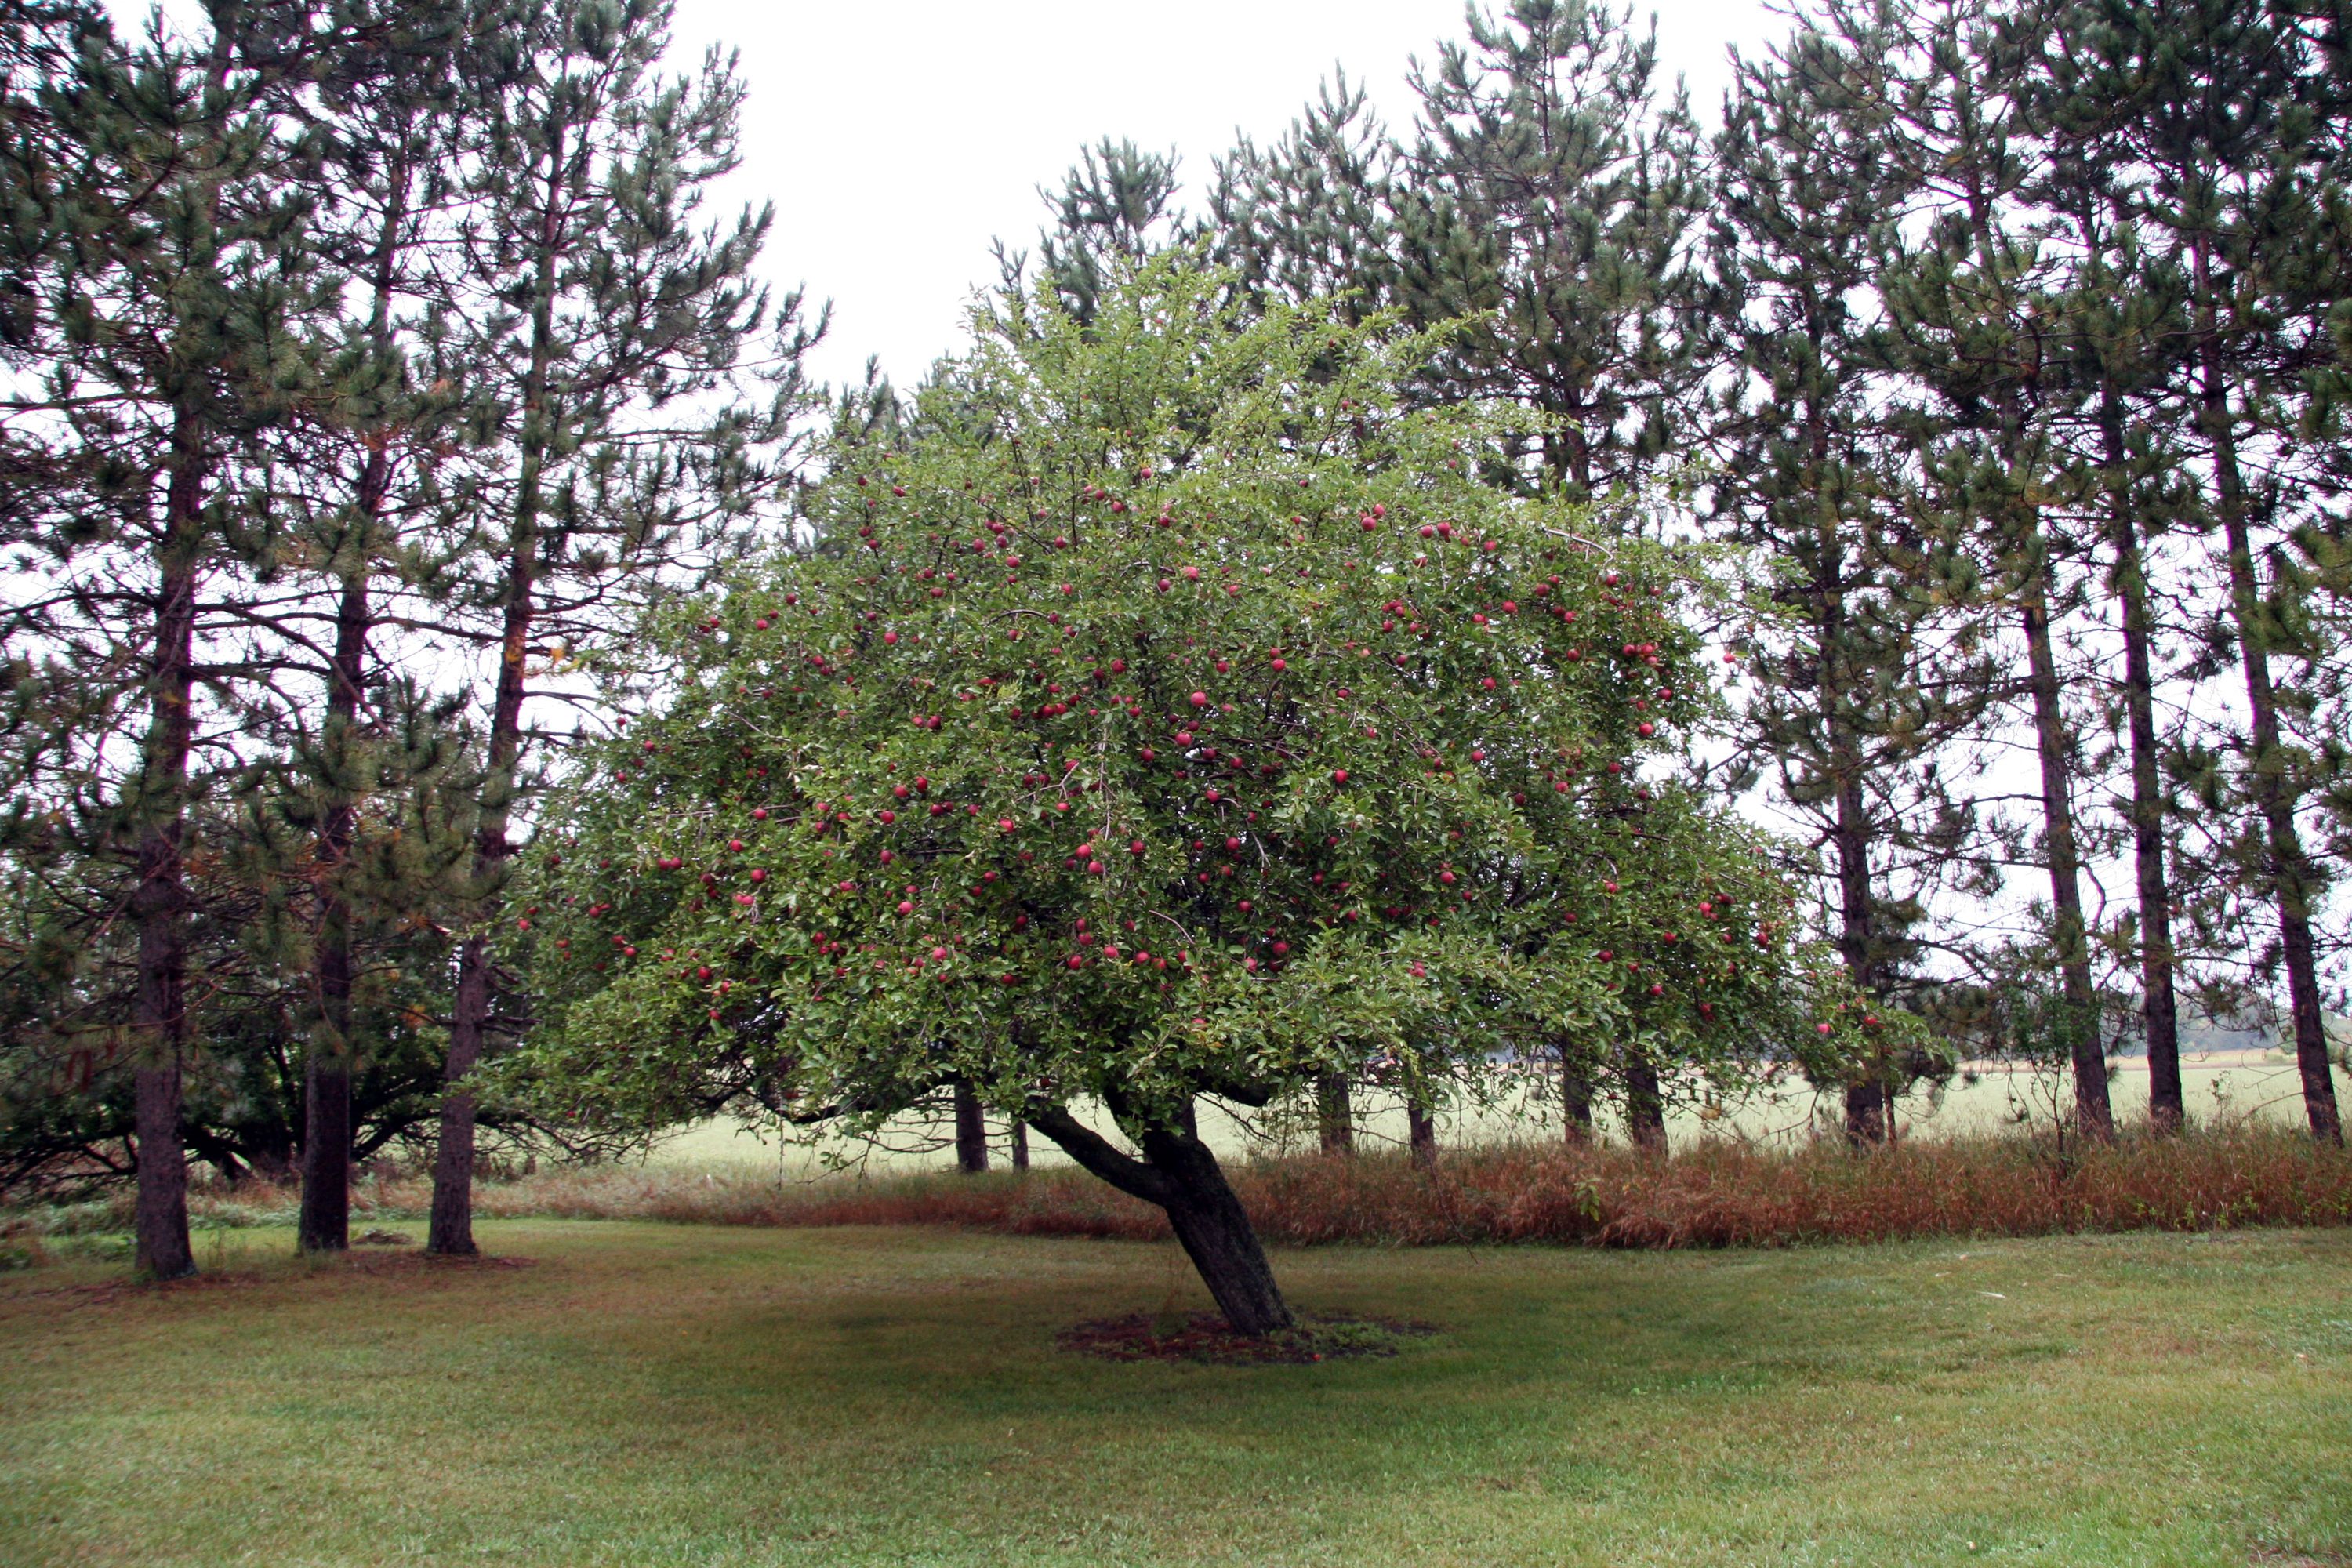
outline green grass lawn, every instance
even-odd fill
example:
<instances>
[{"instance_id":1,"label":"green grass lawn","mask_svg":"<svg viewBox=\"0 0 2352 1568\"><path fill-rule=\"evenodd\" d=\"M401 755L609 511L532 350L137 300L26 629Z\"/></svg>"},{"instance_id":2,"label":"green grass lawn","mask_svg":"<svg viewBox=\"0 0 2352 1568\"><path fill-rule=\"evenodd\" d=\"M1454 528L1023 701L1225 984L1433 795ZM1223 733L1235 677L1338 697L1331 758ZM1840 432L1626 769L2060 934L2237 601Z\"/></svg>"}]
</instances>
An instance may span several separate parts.
<instances>
[{"instance_id":1,"label":"green grass lawn","mask_svg":"<svg viewBox=\"0 0 2352 1568\"><path fill-rule=\"evenodd\" d=\"M1297 1305L1436 1321L1446 1331L1393 1359L1253 1367L1100 1363L1055 1350L1054 1331L1076 1320L1202 1300L1171 1247L907 1230L781 1230L520 1221L483 1226L488 1247L528 1266L436 1266L389 1250L314 1268L284 1257L282 1230L230 1234L205 1279L164 1292L108 1285L121 1271L69 1263L0 1277L0 1563L730 1564L2290 1563L2352 1562L2352 1232L2245 1232L1703 1254L1320 1249L1276 1258Z\"/></svg>"}]
</instances>

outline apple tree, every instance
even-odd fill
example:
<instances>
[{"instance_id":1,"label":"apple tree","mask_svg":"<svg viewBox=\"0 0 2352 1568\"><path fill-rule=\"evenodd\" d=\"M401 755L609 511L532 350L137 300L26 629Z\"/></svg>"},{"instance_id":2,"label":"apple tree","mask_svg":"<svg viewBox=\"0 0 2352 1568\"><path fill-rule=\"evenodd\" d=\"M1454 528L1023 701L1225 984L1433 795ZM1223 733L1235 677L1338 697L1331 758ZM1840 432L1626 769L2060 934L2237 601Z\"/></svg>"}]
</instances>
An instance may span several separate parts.
<instances>
[{"instance_id":1,"label":"apple tree","mask_svg":"<svg viewBox=\"0 0 2352 1568\"><path fill-rule=\"evenodd\" d=\"M878 1124L944 1085L961 1082L1116 1187L1159 1205L1234 1329L1263 1333L1291 1321L1259 1242L1193 1121L1201 1096L1256 1108L1339 1071L1431 1079L1602 1046L1722 1085L1798 1060L1822 1067L1870 1028L1793 921L1755 835L1672 781L1678 747L1713 700L1696 637L1675 610L1711 588L1696 557L1596 529L1588 510L1477 482L1504 449L1500 418L1475 408L1408 410L1397 392L1430 341L1306 306L1243 313L1216 273L1170 256L1138 264L1084 324L1015 293L976 317L978 347L922 398L903 449L841 448L800 549L742 565L720 593L667 611L632 653L666 693L584 762L506 941L535 973L540 1016L510 1073L569 1115L667 1121L753 1100L793 1121ZM1107 1107L1126 1147L1071 1113L1081 1099Z\"/></svg>"}]
</instances>

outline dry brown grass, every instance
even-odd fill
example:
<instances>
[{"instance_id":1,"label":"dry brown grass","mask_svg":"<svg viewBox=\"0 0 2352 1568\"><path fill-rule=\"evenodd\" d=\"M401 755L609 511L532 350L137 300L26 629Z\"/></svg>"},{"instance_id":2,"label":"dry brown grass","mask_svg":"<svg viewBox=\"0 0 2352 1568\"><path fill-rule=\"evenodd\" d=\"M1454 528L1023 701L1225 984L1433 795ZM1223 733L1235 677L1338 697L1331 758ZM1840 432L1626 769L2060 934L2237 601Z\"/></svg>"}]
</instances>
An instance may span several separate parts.
<instances>
[{"instance_id":1,"label":"dry brown grass","mask_svg":"<svg viewBox=\"0 0 2352 1568\"><path fill-rule=\"evenodd\" d=\"M1859 1153L1832 1144L1791 1152L1706 1143L1662 1159L1622 1149L1520 1145L1450 1152L1433 1176L1394 1155L1272 1159L1234 1164L1233 1181L1268 1242L1404 1245L1538 1243L1664 1248L2146 1230L2208 1231L2254 1226L2336 1226L2352 1223L2352 1157L2290 1131L2254 1126L2168 1140L2139 1139L2064 1151L2011 1137L1921 1142ZM949 1173L779 1183L751 1173L613 1166L565 1169L479 1186L477 1211L486 1217L641 1219L754 1226L945 1225L1015 1235L1157 1239L1169 1234L1161 1214L1069 1167L969 1178ZM251 1187L199 1194L197 1223L233 1226L289 1218L291 1192ZM363 1182L356 1193L355 1219L371 1226L421 1218L430 1190L422 1177ZM127 1200L84 1208L68 1229L109 1229L127 1221Z\"/></svg>"}]
</instances>

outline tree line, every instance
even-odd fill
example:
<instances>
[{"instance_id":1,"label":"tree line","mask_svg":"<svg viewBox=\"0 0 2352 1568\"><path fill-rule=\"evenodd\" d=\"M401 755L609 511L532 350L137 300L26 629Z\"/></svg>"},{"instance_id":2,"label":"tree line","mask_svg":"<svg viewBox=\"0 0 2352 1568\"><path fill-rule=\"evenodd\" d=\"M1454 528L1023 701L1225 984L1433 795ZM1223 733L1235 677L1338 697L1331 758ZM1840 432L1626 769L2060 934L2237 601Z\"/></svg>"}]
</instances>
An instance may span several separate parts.
<instances>
[{"instance_id":1,"label":"tree line","mask_svg":"<svg viewBox=\"0 0 2352 1568\"><path fill-rule=\"evenodd\" d=\"M1430 405L1501 397L1543 417L1489 477L1614 507L1627 527L1696 532L1750 559L1769 608L1720 626L1743 681L1740 711L1702 764L1730 792L1756 787L1793 833L1827 932L1864 992L1920 1010L1952 1047L2070 1066L2081 1131L2113 1131L2106 1057L2127 1041L2146 1048L2156 1127L2182 1123L2182 1023L2280 1019L2315 1134L2340 1140L2326 1011L2343 995L2335 892L2345 837L2343 353L2347 315L2345 11L2328 4L1905 0L1801 7L1789 38L1737 68L1712 135L1658 71L1655 27L1605 4L1517 0L1413 66L1414 123L1392 132L1342 76L1268 145L1245 141L1215 162L1200 216L1178 207L1174 157L1107 141L1070 172L1035 250L1001 258L1084 312L1110 257L1202 242L1264 299L1330 296L1420 325L1462 321L1413 388ZM1891 1096L1940 1064L1889 1058L1844 1087L1849 1133L1885 1137Z\"/></svg>"},{"instance_id":2,"label":"tree line","mask_svg":"<svg viewBox=\"0 0 2352 1568\"><path fill-rule=\"evenodd\" d=\"M303 1247L345 1245L350 1160L396 1142L436 1149L433 1250L471 1252L469 1194L479 1131L467 1075L527 1020L528 1003L487 942L556 719L593 650L754 524L808 395L799 360L824 323L751 277L772 215L707 216L701 193L733 163L743 86L722 58L674 76L661 67L668 8L639 0L394 0L325 7L222 0L199 35L120 36L94 5L17 5L1 24L6 412L0 444L0 541L8 552L5 747L9 1174L27 1178L75 1159L136 1164L138 1263L159 1278L187 1273L186 1155L232 1175L301 1171ZM523 1109L500 1108L492 1135L565 1136Z\"/></svg>"},{"instance_id":3,"label":"tree line","mask_svg":"<svg viewBox=\"0 0 2352 1568\"><path fill-rule=\"evenodd\" d=\"M2343 744L2344 16L2334 5L1916 0L1806 9L1783 44L1738 67L1719 131L1704 131L1629 8L1517 0L1414 68L1415 123L1393 132L1341 78L1276 141L1217 158L1199 216L1180 210L1174 158L1108 141L1069 173L1033 250L999 250L1004 280L1086 324L1143 257L1205 249L1244 317L1333 302L1342 324L1430 333L1398 393L1411 409L1521 408L1467 450L1472 475L1504 496L1574 505L1624 542L1696 541L1749 578L1747 595L1691 601L1692 633L1729 649L1735 704L1682 753L1685 788L1768 800L1795 833L1787 856L1858 994L1928 1022L1822 1068L1857 1141L1889 1135L1894 1095L1963 1054L1997 1050L2071 1065L2081 1131L2112 1133L2106 1057L2123 1037L2146 1042L2157 1129L2180 1125L2182 1025L2273 1005L2292 1039L2314 1133L2340 1140L2324 1015L2341 954L2328 919L2346 826ZM186 1273L185 1166L303 1176L302 1246L343 1244L350 1160L394 1145L435 1150L434 1249L469 1251L468 1192L482 1137L591 1148L614 1131L549 1097L474 1101L477 1068L526 1036L545 988L513 958L540 890L583 869L517 847L584 795L562 753L663 684L633 639L748 553L852 549L840 500L807 501L797 481L940 440L954 367L904 402L880 380L831 396L801 369L824 318L755 276L772 216L707 216L706 187L733 165L743 85L723 58L666 73L668 7L653 0L211 0L204 36L120 35L93 5L36 0L0 21L1 544L5 544L5 1139L10 1180L108 1163L137 1178L141 1267ZM1687 1061L1618 1052L1558 1059L1570 1136L1608 1094L1650 1133ZM1335 1144L1364 1064L1332 1060L1318 1099ZM959 1081L959 1146L982 1158L978 1100ZM723 1073L682 1114L742 1099Z\"/></svg>"}]
</instances>

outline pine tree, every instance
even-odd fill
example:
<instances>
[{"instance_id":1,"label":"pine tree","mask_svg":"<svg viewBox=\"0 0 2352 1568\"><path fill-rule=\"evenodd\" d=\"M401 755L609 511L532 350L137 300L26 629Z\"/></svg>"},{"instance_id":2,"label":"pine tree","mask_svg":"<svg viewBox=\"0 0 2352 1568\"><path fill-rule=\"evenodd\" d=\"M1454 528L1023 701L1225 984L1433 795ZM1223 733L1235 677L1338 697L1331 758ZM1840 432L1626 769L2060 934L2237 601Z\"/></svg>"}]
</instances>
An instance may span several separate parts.
<instances>
[{"instance_id":1,"label":"pine tree","mask_svg":"<svg viewBox=\"0 0 2352 1568\"><path fill-rule=\"evenodd\" d=\"M293 918L305 927L289 950L309 969L299 1247L337 1251L347 1245L353 1079L363 1065L352 1003L361 930L394 922L415 926L457 918L445 877L372 882L357 839L371 800L441 794L463 748L454 707L385 673L377 646L402 595L412 609L457 552L431 536L449 503L437 493L437 470L464 411L445 385L417 385L407 363L419 319L449 304L438 258L451 237L459 136L458 56L496 15L457 0L368 0L340 7L323 27L308 13L269 7L245 18L239 47L278 64L274 112L307 132L320 205L310 237L323 262L349 280L350 313L320 347L316 383L300 419L273 443L253 503L281 520L278 575L295 591L255 612L288 649L296 678L318 681L320 700L289 712L266 816L310 823L310 842L288 850L287 869L310 893ZM414 837L404 871L445 852ZM410 830L448 820L446 810L411 810ZM312 617L332 626L330 639L309 635Z\"/></svg>"},{"instance_id":2,"label":"pine tree","mask_svg":"<svg viewBox=\"0 0 2352 1568\"><path fill-rule=\"evenodd\" d=\"M1040 233L1034 262L1036 286L1048 289L1077 320L1090 319L1107 279L1119 265L1190 237L1190 224L1175 199L1180 187L1177 155L1142 151L1130 141L1105 138L1097 146L1081 150L1080 162L1067 170L1059 192L1038 189L1053 213L1053 223ZM1027 253L1008 251L1001 241L995 247L1002 282L1011 289L1027 285L1032 263Z\"/></svg>"},{"instance_id":3,"label":"pine tree","mask_svg":"<svg viewBox=\"0 0 2352 1568\"><path fill-rule=\"evenodd\" d=\"M1874 389L1867 335L1882 224L1911 198L1906 174L1885 158L1882 98L1864 85L1884 67L1882 38L1801 32L1766 61L1742 64L1716 152L1712 310L1736 372L1709 413L1714 513L1729 536L1771 553L1787 644L1752 660L1757 684L1739 721L1742 743L1780 777L1779 797L1829 855L1829 925L1856 988L1890 1005L1915 984L1911 931L1945 851L1916 825L1918 770L1944 741L1970 730L1981 715L1982 661L1955 657L1948 627L1939 633L1918 579L1932 572L1936 542L1911 524L1900 476L1904 458ZM1930 1064L1879 1059L1843 1089L1847 1135L1856 1142L1885 1138L1892 1129L1891 1092Z\"/></svg>"},{"instance_id":4,"label":"pine tree","mask_svg":"<svg viewBox=\"0 0 2352 1568\"><path fill-rule=\"evenodd\" d=\"M240 764L233 728L215 731L250 694L198 668L213 639L238 625L232 604L249 540L226 481L247 438L288 416L310 377L299 322L321 304L305 237L304 153L267 113L260 73L241 66L232 44L236 6L223 5L209 39L190 45L162 27L126 47L93 16L70 21L71 47L52 49L28 81L12 60L10 92L25 108L0 129L0 180L13 193L6 221L12 310L5 353L34 391L12 406L8 540L51 584L43 596L11 607L1 633L16 671L10 800L19 830L34 820L130 868L125 910L138 935L133 995L122 1030L135 1061L138 1265L160 1279L190 1274L181 1097L194 1049L186 983L193 901L187 879L192 811L216 780Z\"/></svg>"},{"instance_id":5,"label":"pine tree","mask_svg":"<svg viewBox=\"0 0 2352 1568\"><path fill-rule=\"evenodd\" d=\"M2308 1121L2315 1136L2339 1142L2343 1133L2326 1051L2315 921L2329 874L2307 848L2299 815L2317 783L2311 753L2288 732L2298 702L2283 697L2275 665L2319 656L2307 638L2309 583L2294 562L2289 538L2299 518L2299 419L2305 380L2325 355L2325 319L2343 298L2340 222L2345 171L2336 63L2340 57L2290 9L2184 0L2154 7L2085 4L2068 12L2063 79L2079 101L2105 105L2105 116L2077 115L2074 126L2104 164L2122 171L2124 214L2179 280L2187 324L2169 368L2169 394L2192 419L2202 521L2228 588L2217 630L2234 652L2244 687L2244 731L2226 738L2248 826L2237 840L2241 871L2273 906L2279 936L2269 963L2282 969Z\"/></svg>"},{"instance_id":6,"label":"pine tree","mask_svg":"<svg viewBox=\"0 0 2352 1568\"><path fill-rule=\"evenodd\" d=\"M1413 72L1421 118L1394 186L1395 299L1416 322L1463 321L1427 374L1424 395L1440 398L1502 397L1552 417L1532 439L1543 480L1580 501L1639 484L1687 434L1707 355L1693 309L1691 250L1703 203L1699 136L1679 86L1661 102L1656 89L1656 27L1636 34L1631 13L1576 0L1515 0L1504 20L1471 12L1468 45L1442 44L1433 68Z\"/></svg>"},{"instance_id":7,"label":"pine tree","mask_svg":"<svg viewBox=\"0 0 2352 1568\"><path fill-rule=\"evenodd\" d=\"M1637 35L1630 12L1575 0L1516 0L1502 18L1473 9L1467 43L1444 42L1433 67L1413 72L1421 109L1410 146L1391 140L1342 77L1269 149L1244 142L1221 163L1211 199L1219 254L1236 266L1245 292L1268 300L1329 296L1350 321L1384 309L1447 334L1410 391L1423 405L1499 398L1537 416L1485 477L1496 484L1555 489L1576 501L1635 495L1668 473L1695 426L1710 354L1691 262L1703 196L1699 135L1679 89L1660 101L1654 29ZM1591 1081L1604 1071L1627 1079L1630 1125L1643 1142L1664 1139L1664 1098L1650 1088L1656 1070L1637 1049L1589 1061L1572 1046L1558 1055L1566 1127L1572 1141L1589 1122ZM1610 512L1596 526L1622 527L1626 513Z\"/></svg>"},{"instance_id":8,"label":"pine tree","mask_svg":"<svg viewBox=\"0 0 2352 1568\"><path fill-rule=\"evenodd\" d=\"M1255 297L1294 302L1327 298L1351 321L1396 302L1397 274L1393 253L1398 149L1370 106L1364 89L1340 72L1276 142L1263 149L1245 138L1217 163L1208 199L1214 258L1237 271L1242 288Z\"/></svg>"},{"instance_id":9,"label":"pine tree","mask_svg":"<svg viewBox=\"0 0 2352 1568\"><path fill-rule=\"evenodd\" d=\"M648 595L679 584L681 559L699 543L729 556L725 536L776 481L767 454L807 402L798 363L823 323L803 323L798 294L772 303L749 275L772 218L765 209L709 230L695 224L704 187L734 165L743 87L715 52L688 78L659 77L671 9L668 0L516 0L467 66L465 113L473 128L460 229L467 303L433 346L449 366L488 445L472 493L481 574L473 595L492 662L475 876L487 909L460 947L428 1248L469 1254L475 1099L468 1080L500 1022L491 932L530 776L526 712L534 654L551 672L630 624ZM764 405L729 400L715 416L693 412L755 370L771 382Z\"/></svg>"},{"instance_id":10,"label":"pine tree","mask_svg":"<svg viewBox=\"0 0 2352 1568\"><path fill-rule=\"evenodd\" d=\"M2062 219L2058 239L2072 251L2072 276L2059 306L2060 342L2078 399L2076 479L2107 541L2106 583L2118 605L2123 662L2120 700L2129 762L2128 816L2137 908L2119 942L2137 958L2142 1029L2149 1065L2151 1125L2160 1132L2179 1128L2187 1116L2179 1064L2179 968L2168 837L2177 825L2157 710L2164 628L2158 605L2176 590L2159 578L2152 547L2191 510L2188 433L2170 384L2169 360L2187 335L2187 281L2175 259L2143 243L2137 171L2115 130L2141 109L2095 60L2100 25L2093 8L2069 11L2044 35L2049 49L2037 72L2034 114L2047 150L2032 199Z\"/></svg>"},{"instance_id":11,"label":"pine tree","mask_svg":"<svg viewBox=\"0 0 2352 1568\"><path fill-rule=\"evenodd\" d=\"M1886 121L1887 156L1916 179L1917 230L1885 225L1877 286L1885 318L1872 336L1880 365L1907 384L1906 437L1917 451L1915 500L1924 527L1944 531L1953 548L1937 559L1973 558L1980 605L2015 616L2024 665L2016 680L2033 739L2038 813L2029 852L2043 868L2050 886L2043 962L2057 973L2061 1001L2048 1012L2051 1047L2072 1063L2077 1126L2093 1139L2113 1135L2101 1000L2083 898L2084 852L2078 812L2080 747L2067 694L2065 624L2086 593L2085 546L2049 501L2063 460L2058 426L2069 405L2055 322L2065 273L2045 243L2047 220L2022 200L2036 168L2026 107L2040 37L2032 26L1997 26L1980 0L1948 0L1900 13L1882 33L1902 71Z\"/></svg>"}]
</instances>

